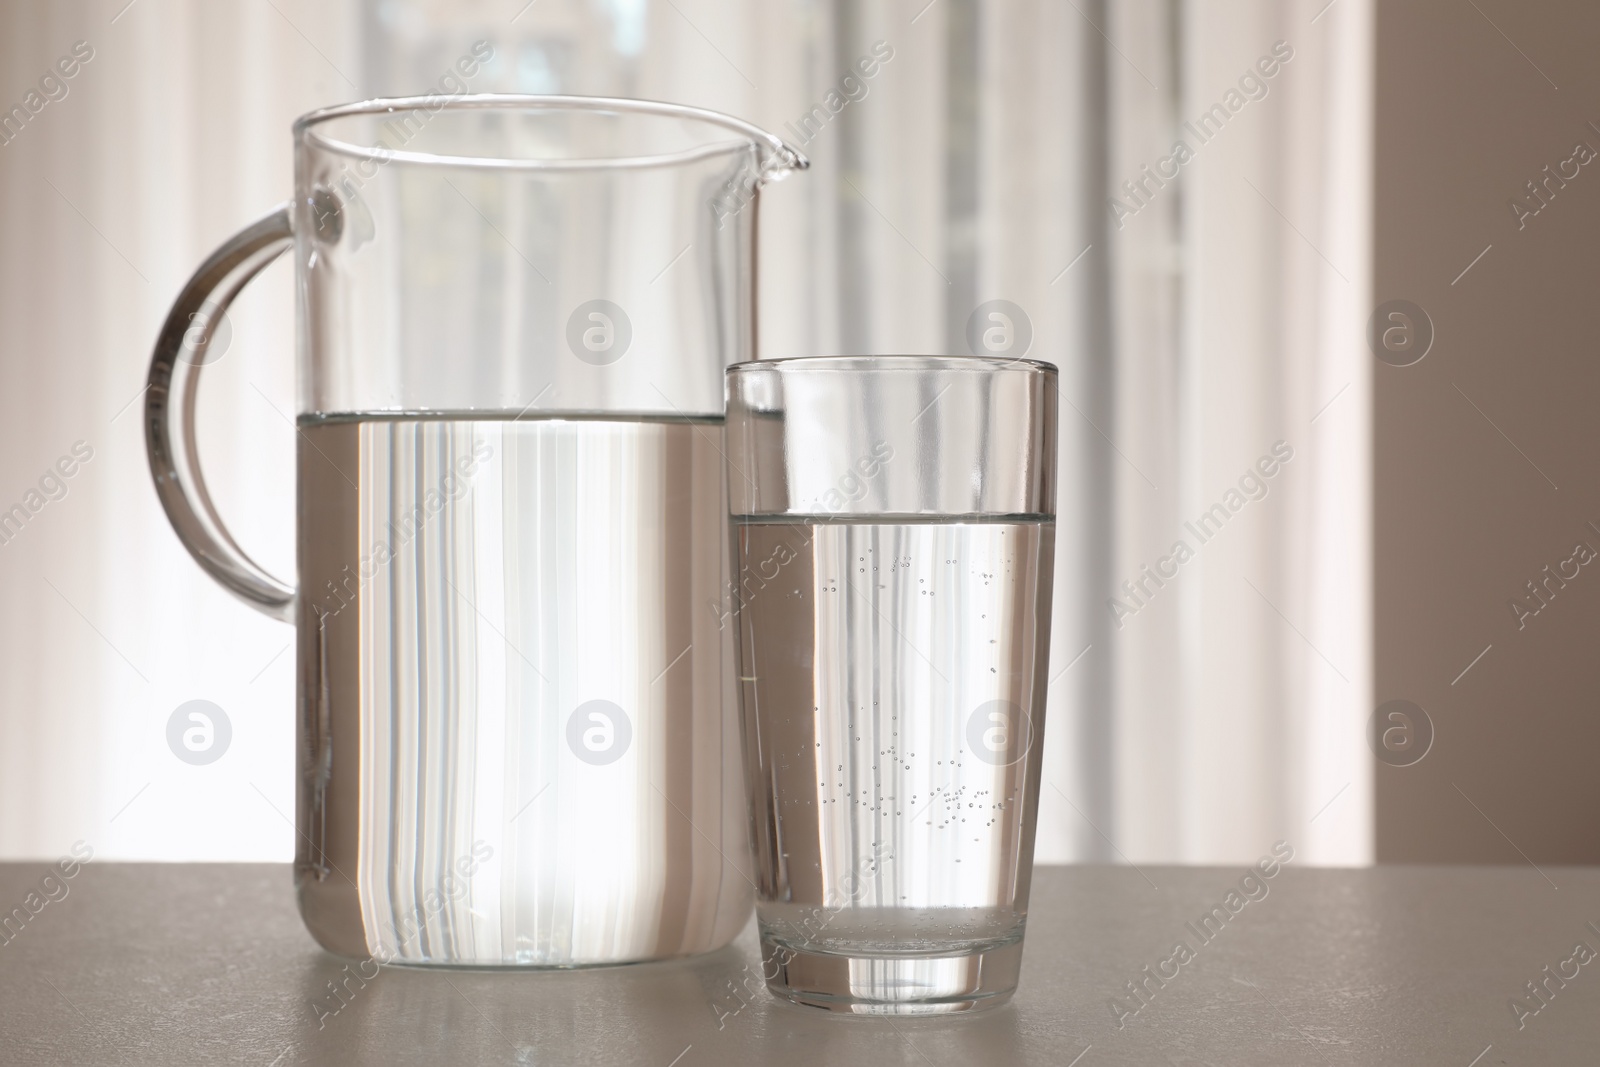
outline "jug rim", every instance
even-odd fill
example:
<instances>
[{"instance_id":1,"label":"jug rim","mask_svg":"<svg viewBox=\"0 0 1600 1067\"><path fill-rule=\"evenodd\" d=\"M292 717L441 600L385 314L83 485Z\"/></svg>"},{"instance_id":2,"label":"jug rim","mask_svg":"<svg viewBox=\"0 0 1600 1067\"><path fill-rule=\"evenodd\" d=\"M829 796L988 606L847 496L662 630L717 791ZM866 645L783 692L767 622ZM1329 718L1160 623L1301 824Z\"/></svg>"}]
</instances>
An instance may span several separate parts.
<instances>
[{"instance_id":1,"label":"jug rim","mask_svg":"<svg viewBox=\"0 0 1600 1067\"><path fill-rule=\"evenodd\" d=\"M810 160L800 151L761 127L718 111L662 101L632 98L573 95L481 94L448 95L436 92L427 95L371 98L317 109L299 116L291 126L297 143L309 143L320 149L383 164L397 162L435 166L544 172L644 169L677 165L731 152L729 141L711 142L680 151L608 158L536 159L430 153L355 142L332 136L318 128L330 121L351 116L424 113L428 118L446 110L490 110L579 111L640 114L699 121L739 134L738 151L751 144L767 151L754 176L758 185L810 167Z\"/></svg>"},{"instance_id":2,"label":"jug rim","mask_svg":"<svg viewBox=\"0 0 1600 1067\"><path fill-rule=\"evenodd\" d=\"M1010 369L1059 374L1059 365L1045 360L1021 357L898 353L894 354L819 355L789 356L740 361L728 365L724 374L730 376L767 370L792 370L808 372L861 372L865 371L886 372L969 371L998 372Z\"/></svg>"}]
</instances>

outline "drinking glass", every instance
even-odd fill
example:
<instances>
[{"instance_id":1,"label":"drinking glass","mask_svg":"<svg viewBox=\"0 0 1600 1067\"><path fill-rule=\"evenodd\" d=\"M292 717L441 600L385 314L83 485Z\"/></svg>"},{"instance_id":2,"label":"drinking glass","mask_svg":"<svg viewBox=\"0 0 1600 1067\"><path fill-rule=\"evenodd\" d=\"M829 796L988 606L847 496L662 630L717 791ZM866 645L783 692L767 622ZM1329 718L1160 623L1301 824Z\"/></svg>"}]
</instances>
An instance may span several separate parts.
<instances>
[{"instance_id":1,"label":"drinking glass","mask_svg":"<svg viewBox=\"0 0 1600 1067\"><path fill-rule=\"evenodd\" d=\"M757 857L757 916L770 989L798 1004L856 1013L927 1014L994 1006L1009 997L1017 985L1031 873L1045 708L1054 539L1057 373L1049 363L982 358L880 356L791 358L739 364L728 369L728 482L734 545L743 739Z\"/></svg>"},{"instance_id":2,"label":"drinking glass","mask_svg":"<svg viewBox=\"0 0 1600 1067\"><path fill-rule=\"evenodd\" d=\"M677 956L723 946L749 921L748 846L735 729L731 643L715 610L727 587L728 547L722 451L724 365L753 356L755 232L759 189L806 162L774 136L726 115L663 103L576 97L432 96L329 107L295 123L295 198L228 241L199 268L166 319L150 364L146 441L159 496L178 534L202 568L248 603L297 627L298 692L295 878L303 920L323 947L343 955L412 964L565 967ZM194 445L195 391L229 301L267 263L292 248L298 295L298 585L272 578L235 545L207 495Z\"/></svg>"}]
</instances>

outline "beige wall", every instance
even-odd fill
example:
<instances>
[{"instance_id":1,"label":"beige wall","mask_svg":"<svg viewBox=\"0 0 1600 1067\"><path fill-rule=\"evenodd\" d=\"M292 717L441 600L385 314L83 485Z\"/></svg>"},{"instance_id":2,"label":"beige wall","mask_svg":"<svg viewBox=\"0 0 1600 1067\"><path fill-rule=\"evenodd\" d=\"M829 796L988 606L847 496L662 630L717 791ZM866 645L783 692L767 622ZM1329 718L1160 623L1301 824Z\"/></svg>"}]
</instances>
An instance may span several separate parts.
<instances>
[{"instance_id":1,"label":"beige wall","mask_svg":"<svg viewBox=\"0 0 1600 1067\"><path fill-rule=\"evenodd\" d=\"M1408 698L1425 708L1436 732L1432 750L1411 767L1377 767L1377 842L1379 861L1600 863L1600 655L1600 559L1587 566L1521 628L1508 600L1570 556L1580 540L1599 551L1600 467L1600 359L1596 358L1595 236L1600 232L1600 158L1587 164L1521 230L1507 202L1532 179L1569 158L1579 140L1599 151L1600 69L1600 6L1577 0L1520 6L1507 0L1388 2L1378 5L1375 300L1409 299L1428 311L1437 333L1430 352L1415 366L1375 366L1376 699Z\"/></svg>"}]
</instances>

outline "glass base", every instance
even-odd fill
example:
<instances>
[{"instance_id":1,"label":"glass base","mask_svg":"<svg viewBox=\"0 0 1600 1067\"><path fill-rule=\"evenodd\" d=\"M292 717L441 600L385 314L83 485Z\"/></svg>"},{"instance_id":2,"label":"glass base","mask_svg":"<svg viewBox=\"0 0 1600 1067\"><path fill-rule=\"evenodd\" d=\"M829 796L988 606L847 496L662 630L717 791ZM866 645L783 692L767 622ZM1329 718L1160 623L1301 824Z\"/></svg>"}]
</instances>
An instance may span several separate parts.
<instances>
[{"instance_id":1,"label":"glass base","mask_svg":"<svg viewBox=\"0 0 1600 1067\"><path fill-rule=\"evenodd\" d=\"M854 955L809 951L763 938L763 958L768 960L767 972L777 971L766 983L773 994L794 1004L850 1014L902 1015L933 1015L983 1010L1003 1004L1016 990L1023 946L1020 938L985 950L952 956L910 956Z\"/></svg>"}]
</instances>

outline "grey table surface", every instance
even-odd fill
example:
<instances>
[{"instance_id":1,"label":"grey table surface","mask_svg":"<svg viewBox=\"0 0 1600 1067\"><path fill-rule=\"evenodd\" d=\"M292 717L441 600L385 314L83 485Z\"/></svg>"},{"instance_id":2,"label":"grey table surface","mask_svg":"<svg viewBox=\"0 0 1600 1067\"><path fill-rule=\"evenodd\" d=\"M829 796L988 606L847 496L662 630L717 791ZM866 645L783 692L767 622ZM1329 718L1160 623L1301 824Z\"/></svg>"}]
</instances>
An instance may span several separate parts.
<instances>
[{"instance_id":1,"label":"grey table surface","mask_svg":"<svg viewBox=\"0 0 1600 1067\"><path fill-rule=\"evenodd\" d=\"M337 1063L636 1064L655 1067L743 1064L953 1065L1007 1063L1094 1066L1106 1064L1600 1064L1600 963L1572 963L1578 943L1600 952L1600 868L1405 867L1350 870L1285 869L1206 943L1187 926L1224 900L1245 871L1219 868L1042 867L1036 872L1020 991L1008 1005L979 1015L927 1019L843 1017L779 1003L763 990L753 925L728 949L684 961L556 973L500 973L387 968L335 1001L328 983L347 977L346 962L321 952L300 926L286 866L118 864L93 861L0 946L0 1062L36 1064ZM44 864L0 864L0 913L23 903L49 868ZM1125 986L1170 957L1181 939L1195 954L1142 1003ZM1544 980L1547 1000L1533 1000L1524 983ZM1517 1018L1513 997L1540 1009Z\"/></svg>"}]
</instances>

